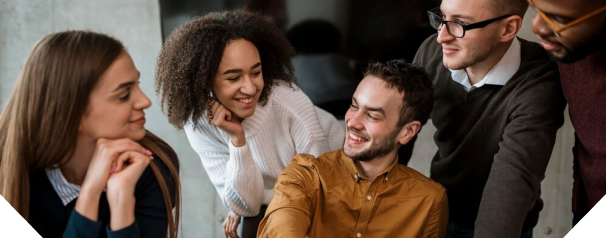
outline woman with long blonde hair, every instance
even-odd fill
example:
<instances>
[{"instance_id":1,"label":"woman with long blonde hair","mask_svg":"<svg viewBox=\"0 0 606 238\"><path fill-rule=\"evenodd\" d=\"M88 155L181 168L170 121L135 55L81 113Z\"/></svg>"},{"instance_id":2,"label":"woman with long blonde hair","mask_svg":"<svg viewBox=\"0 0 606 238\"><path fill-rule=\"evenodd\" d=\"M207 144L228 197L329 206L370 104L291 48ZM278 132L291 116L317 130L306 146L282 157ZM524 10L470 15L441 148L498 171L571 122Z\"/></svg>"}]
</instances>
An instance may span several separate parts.
<instances>
[{"instance_id":1,"label":"woman with long blonde hair","mask_svg":"<svg viewBox=\"0 0 606 238\"><path fill-rule=\"evenodd\" d=\"M177 156L168 144L145 129L145 110L152 104L138 86L139 74L130 56L119 41L103 34L81 31L66 31L49 35L40 40L31 51L15 88L0 117L0 193L32 226L42 237L176 237L180 207L180 188Z\"/></svg>"}]
</instances>

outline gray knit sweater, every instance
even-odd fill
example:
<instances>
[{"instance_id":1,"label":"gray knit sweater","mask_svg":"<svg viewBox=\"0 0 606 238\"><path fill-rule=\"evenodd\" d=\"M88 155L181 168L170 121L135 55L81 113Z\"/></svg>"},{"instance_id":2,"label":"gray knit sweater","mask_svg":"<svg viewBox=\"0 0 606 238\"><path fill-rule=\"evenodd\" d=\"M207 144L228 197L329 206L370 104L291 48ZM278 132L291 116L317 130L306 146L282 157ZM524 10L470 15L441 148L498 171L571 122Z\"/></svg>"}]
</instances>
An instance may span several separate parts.
<instances>
[{"instance_id":1,"label":"gray knit sweater","mask_svg":"<svg viewBox=\"0 0 606 238\"><path fill-rule=\"evenodd\" d=\"M442 184L447 189L450 211L450 221L461 226L475 229L474 237L519 237L522 232L532 229L538 221L538 214L543 205L540 196L540 187L555 141L557 129L563 124L563 112L565 104L560 85L558 68L538 44L519 39L521 44L521 64L517 72L504 86L492 85L485 85L469 92L451 78L451 73L442 63L442 46L436 42L436 34L424 41L417 53L414 62L424 68L434 83L434 105L431 115L433 123L437 128L434 139L438 149L431 166L431 178Z\"/></svg>"}]
</instances>

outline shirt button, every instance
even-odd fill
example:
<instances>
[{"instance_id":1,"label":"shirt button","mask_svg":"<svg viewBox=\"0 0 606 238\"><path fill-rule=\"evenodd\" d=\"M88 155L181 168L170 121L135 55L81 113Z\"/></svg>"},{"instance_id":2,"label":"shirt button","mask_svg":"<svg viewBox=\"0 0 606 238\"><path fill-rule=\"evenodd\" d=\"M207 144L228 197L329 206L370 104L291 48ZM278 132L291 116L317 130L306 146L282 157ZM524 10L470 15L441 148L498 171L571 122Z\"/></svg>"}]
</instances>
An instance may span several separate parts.
<instances>
[{"instance_id":1,"label":"shirt button","mask_svg":"<svg viewBox=\"0 0 606 238\"><path fill-rule=\"evenodd\" d=\"M371 195L367 196L367 200L371 201L369 200L371 200L371 196L369 196Z\"/></svg>"},{"instance_id":2,"label":"shirt button","mask_svg":"<svg viewBox=\"0 0 606 238\"><path fill-rule=\"evenodd\" d=\"M357 233L357 237L361 237L362 236L361 233Z\"/></svg>"}]
</instances>

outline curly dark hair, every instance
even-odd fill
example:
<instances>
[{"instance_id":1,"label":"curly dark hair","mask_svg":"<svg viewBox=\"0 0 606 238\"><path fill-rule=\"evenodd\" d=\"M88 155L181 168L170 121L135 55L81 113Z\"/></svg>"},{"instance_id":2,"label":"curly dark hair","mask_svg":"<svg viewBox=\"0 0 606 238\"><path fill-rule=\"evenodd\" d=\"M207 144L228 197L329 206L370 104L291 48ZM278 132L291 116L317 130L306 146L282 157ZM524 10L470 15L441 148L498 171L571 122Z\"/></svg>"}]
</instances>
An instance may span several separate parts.
<instances>
[{"instance_id":1,"label":"curly dark hair","mask_svg":"<svg viewBox=\"0 0 606 238\"><path fill-rule=\"evenodd\" d=\"M284 35L275 25L270 18L259 14L242 10L215 12L200 16L180 26L170 34L163 46L158 59L156 70L156 93L161 96L161 108L167 115L171 124L180 129L191 119L195 128L209 105L212 83L222 58L223 52L227 44L235 40L244 39L254 44L259 52L260 58L263 65L262 69L264 81L264 87L259 99L261 106L265 104L274 84L278 81L282 81L291 86L295 79L291 62L291 58L294 54L294 50Z\"/></svg>"},{"instance_id":2,"label":"curly dark hair","mask_svg":"<svg viewBox=\"0 0 606 238\"><path fill-rule=\"evenodd\" d=\"M417 120L424 124L427 122L433 107L433 84L427 75L423 68L411 64L402 59L396 59L385 62L379 62L370 64L364 76L372 75L381 79L386 83L387 88L394 89L403 94L402 101L402 106L400 110L400 118L396 127L403 127L406 123Z\"/></svg>"}]
</instances>

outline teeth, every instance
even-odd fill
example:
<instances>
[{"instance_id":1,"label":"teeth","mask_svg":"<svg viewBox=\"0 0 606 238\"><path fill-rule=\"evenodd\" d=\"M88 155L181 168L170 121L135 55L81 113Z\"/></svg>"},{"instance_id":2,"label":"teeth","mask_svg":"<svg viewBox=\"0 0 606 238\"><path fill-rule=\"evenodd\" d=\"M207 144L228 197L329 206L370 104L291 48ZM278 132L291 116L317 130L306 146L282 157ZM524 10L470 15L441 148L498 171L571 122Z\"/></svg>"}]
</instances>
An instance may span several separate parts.
<instances>
[{"instance_id":1,"label":"teeth","mask_svg":"<svg viewBox=\"0 0 606 238\"><path fill-rule=\"evenodd\" d=\"M349 133L349 136L353 139L357 141L364 142L362 141L366 141L366 139L355 136L353 133Z\"/></svg>"},{"instance_id":2,"label":"teeth","mask_svg":"<svg viewBox=\"0 0 606 238\"><path fill-rule=\"evenodd\" d=\"M245 99L238 99L238 101L245 103L251 103L253 100L252 96L251 98Z\"/></svg>"}]
</instances>

